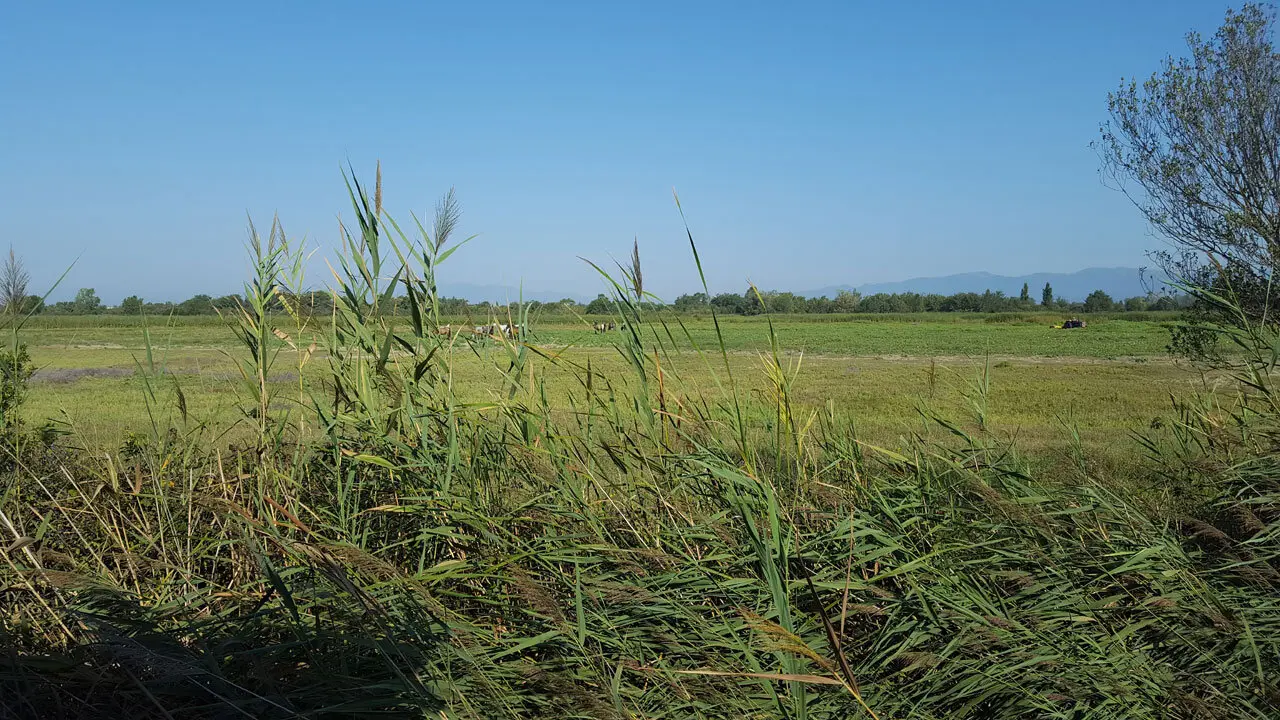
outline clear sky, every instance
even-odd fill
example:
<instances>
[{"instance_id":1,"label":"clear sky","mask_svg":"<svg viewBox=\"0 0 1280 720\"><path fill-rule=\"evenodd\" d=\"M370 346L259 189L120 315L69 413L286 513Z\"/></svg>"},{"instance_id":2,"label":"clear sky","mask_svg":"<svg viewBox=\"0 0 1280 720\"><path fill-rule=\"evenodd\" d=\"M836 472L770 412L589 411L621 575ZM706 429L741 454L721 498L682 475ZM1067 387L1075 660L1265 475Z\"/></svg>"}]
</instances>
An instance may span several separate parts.
<instances>
[{"instance_id":1,"label":"clear sky","mask_svg":"<svg viewBox=\"0 0 1280 720\"><path fill-rule=\"evenodd\" d=\"M461 232L480 237L449 260L448 278L457 283L523 285L532 289L594 296L601 284L577 257L624 258L638 236L648 285L667 299L696 287L696 276L670 189L679 190L714 291L758 286L794 290L982 270L1007 274L1146 264L1145 252L1161 245L1122 196L1100 185L1092 142L1105 115L1105 97L1122 76L1147 76L1193 27L1208 35L1220 24L1227 4L1203 0L1028 2L421 2L0 2L0 242L13 244L42 286L79 257L58 298L90 285L110 304L133 292L155 300L239 291L247 212L263 226L277 210L291 235L305 235L325 252L337 245L336 215L351 216L340 171L348 161L370 181L376 159L383 161L386 205L395 217L427 213L452 184L465 208ZM321 286L328 271L316 262L311 277Z\"/></svg>"}]
</instances>

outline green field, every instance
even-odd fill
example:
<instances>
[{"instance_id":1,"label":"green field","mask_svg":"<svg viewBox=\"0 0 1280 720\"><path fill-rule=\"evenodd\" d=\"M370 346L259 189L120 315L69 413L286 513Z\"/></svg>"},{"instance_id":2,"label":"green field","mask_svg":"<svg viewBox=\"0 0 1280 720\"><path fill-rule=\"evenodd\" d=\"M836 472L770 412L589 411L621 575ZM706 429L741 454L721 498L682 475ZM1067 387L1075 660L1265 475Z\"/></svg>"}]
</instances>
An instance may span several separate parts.
<instances>
[{"instance_id":1,"label":"green field","mask_svg":"<svg viewBox=\"0 0 1280 720\"><path fill-rule=\"evenodd\" d=\"M1280 719L1280 213L1280 68L1274 8L1248 2L1213 33L1188 32L1185 57L1135 65L1193 5L1040 10L937 3L887 12L761 8L464 9L237 12L75 12L24 2L11 35L27 62L8 95L23 106L7 199L18 209L0 287L0 718L219 720L1241 720ZM466 281L582 289L573 249L600 275L594 301L473 303L445 292ZM268 203L282 210L249 220L244 277L227 276L225 217ZM153 295L240 283L238 294L154 303L132 294L115 306L61 281ZM315 213L333 193L313 187L327 151L350 145L334 224ZM833 300L762 288L712 293L748 273L775 283L830 284ZM688 193L664 222L644 199L664 174ZM437 172L457 179L428 215L412 211ZM1141 220L1161 246L1144 245L1155 272L1100 267L1138 257ZM1101 167L1080 172L1081 133L1093 130ZM1018 278L981 273L925 278L940 271L1031 269L1051 270ZM1096 91L1095 116L1072 112L1072 97ZM668 304L654 292L677 281L683 294ZM901 273L915 281L840 287ZM48 271L72 265L43 297Z\"/></svg>"},{"instance_id":2,"label":"green field","mask_svg":"<svg viewBox=\"0 0 1280 720\"><path fill-rule=\"evenodd\" d=\"M790 315L771 318L780 341L787 351L815 354L868 356L975 357L982 356L1122 358L1164 356L1174 317L1134 320L1121 315L1096 317L1083 332L1059 331L1051 326L1063 318L1057 314L1004 315L922 314L912 315ZM206 316L143 319L135 316L38 316L25 330L33 346L87 349L142 349L144 322L149 326L155 345L173 348L224 347L230 338L220 317ZM593 333L589 325L601 317L533 316L531 343L559 347L599 347L611 344L610 336ZM718 318L727 350L756 350L768 347L768 317L722 316ZM648 331L672 334L707 349L719 348L714 323L709 315L670 315L659 316L666 326L655 325ZM485 317L443 318L442 322L464 327L488 321Z\"/></svg>"},{"instance_id":3,"label":"green field","mask_svg":"<svg viewBox=\"0 0 1280 720\"><path fill-rule=\"evenodd\" d=\"M0 523L7 534L0 599L0 715L27 716L56 705L75 717L155 717L736 718L1208 717L1195 709L1219 705L1230 718L1274 716L1279 709L1280 605L1276 601L1280 490L1275 484L1276 400L1265 359L1254 375L1200 374L1166 356L1169 317L1091 316L1088 329L1056 330L1051 315L720 317L650 314L638 288L616 294L617 331L593 333L590 319L532 316L521 342L436 331L441 325L483 323L485 318L437 318L432 282L405 274L413 322L397 315L373 268L381 235L360 202L364 243L353 243L333 315L307 321L274 312L284 247L255 254L254 292L236 318L38 317L20 331L36 370L27 383L21 354L6 354ZM1254 357L1276 345L1260 337Z\"/></svg>"},{"instance_id":4,"label":"green field","mask_svg":"<svg viewBox=\"0 0 1280 720\"><path fill-rule=\"evenodd\" d=\"M988 426L1019 440L1021 448L1036 455L1059 454L1073 442L1073 432L1095 455L1123 461L1135 448L1132 433L1160 425L1171 411L1170 395L1179 396L1203 384L1202 377L1174 364L1163 350L1169 334L1164 320L1096 319L1084 330L1053 329L1050 316L823 317L719 318L729 367L739 388L759 396L768 387L759 354L768 349L770 322L790 362L798 368L793 397L808 410L832 410L856 424L867 439L900 447L905 437L928 430L919 410L933 410L962 425L974 423L974 393L985 375L989 389L983 405ZM32 423L55 417L69 424L77 444L97 450L117 448L131 433L147 433L155 408L147 408L138 369L150 354L156 369L172 377L159 383L161 411L172 412L179 386L192 421L225 430L241 419L238 375L228 353L236 352L232 333L221 318L147 319L114 316L97 318L39 318L22 331L37 368L25 414ZM629 372L623 357L611 346L617 335L592 332L587 318L534 318L528 344L559 362L534 354L526 372L543 381L553 410L566 411L577 385L571 367L590 365L603 376L625 380ZM688 389L711 385L724 360L709 361L694 348L718 352L719 344L711 317L668 316L642 328L642 334L670 339L684 349L662 360ZM471 344L461 337L454 343L452 368L458 395L467 402L489 402L505 394L500 368L507 352L492 340ZM297 386L290 351L284 351L274 369L274 384L281 389ZM318 355L303 373L315 373L326 360ZM476 319L454 318L455 326Z\"/></svg>"},{"instance_id":5,"label":"green field","mask_svg":"<svg viewBox=\"0 0 1280 720\"><path fill-rule=\"evenodd\" d=\"M1257 544L1259 556L1199 552L1184 545L1179 528L1190 522L1230 545L1216 507L1252 520L1278 506L1262 485L1275 467L1239 465L1233 455L1266 427L1226 435L1250 413L1224 417L1201 393L1205 379L1164 356L1162 321L1094 320L1088 329L1064 331L1021 317L806 322L796 318L726 319L717 335L709 319L630 323L637 332L595 333L565 319L541 319L524 345L441 337L349 311L344 329L403 342L386 360L325 334L315 355L288 317L254 318L275 355L253 356L220 321L193 318L149 325L121 318L39 320L22 331L37 367L23 411L31 426L59 416L71 431L61 450L6 434L16 458L0 507L17 551L0 577L22 593L4 630L17 652L0 666L1 710L77 701L81 716L118 716L144 704L174 718L224 711L247 717L656 717L935 718L1000 717L1165 717L1174 688L1207 687L1178 701L1191 708L1229 692L1230 717L1265 716L1280 705L1269 696L1280 618L1268 572L1275 545ZM239 373L270 357L265 415ZM318 433L313 412L341 394L329 433ZM186 668L176 680L152 668Z\"/></svg>"}]
</instances>

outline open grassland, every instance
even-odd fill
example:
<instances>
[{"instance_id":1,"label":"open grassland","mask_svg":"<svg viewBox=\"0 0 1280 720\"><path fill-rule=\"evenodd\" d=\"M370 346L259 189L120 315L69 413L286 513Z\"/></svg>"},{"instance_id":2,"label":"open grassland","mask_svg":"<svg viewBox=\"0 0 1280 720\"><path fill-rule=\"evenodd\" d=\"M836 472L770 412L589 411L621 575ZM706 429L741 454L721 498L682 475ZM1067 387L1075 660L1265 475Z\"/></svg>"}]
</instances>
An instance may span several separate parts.
<instances>
[{"instance_id":1,"label":"open grassland","mask_svg":"<svg viewBox=\"0 0 1280 720\"><path fill-rule=\"evenodd\" d=\"M986 381L981 410L989 426L1020 438L1023 449L1032 453L1058 452L1077 440L1095 452L1120 460L1134 451L1133 433L1164 424L1172 410L1170 398L1203 386L1203 377L1173 364L1162 352L1168 334L1161 321L1097 320L1087 330L1053 330L1047 317L985 317L810 320L793 317L720 318L729 367L745 392L758 397L769 390L759 354L768 348L770 322L797 370L794 394L798 407L834 412L856 424L868 440L894 447L924 427L919 411L929 408L962 423L974 422L976 391ZM242 393L232 356L234 336L221 318L151 319L108 317L95 324L80 318L45 318L23 330L37 370L25 416L33 423L52 417L67 422L79 444L98 449L118 447L131 434L149 431L155 409L143 402L144 383L137 370L147 362L149 337L151 362L170 379L157 385L161 397L174 404L179 387L191 421L227 428L241 418ZM529 358L519 397L532 398L535 384L555 412L569 412L574 396L583 393L573 369L590 367L604 379L626 384L628 364L611 344L617 336L592 332L586 319L548 317L534 321L528 342L556 362L535 354ZM500 366L506 349L492 340L471 344L464 333L452 343L451 372L458 397L468 403L487 403L504 394ZM679 317L677 322L646 326L644 332L679 335L686 346L719 349L710 317ZM713 383L706 358L692 351L666 356L667 370L683 385L694 387ZM297 398L298 377L287 350L278 362L271 380L284 398ZM326 358L318 356L302 370L305 377L318 377ZM304 332L302 346L315 338Z\"/></svg>"},{"instance_id":2,"label":"open grassland","mask_svg":"<svg viewBox=\"0 0 1280 720\"><path fill-rule=\"evenodd\" d=\"M1057 330L1051 326L1064 318L1058 314L920 314L912 315L793 315L772 317L778 339L787 352L867 356L977 357L984 356L1114 358L1164 356L1169 340L1168 328L1175 318L1155 314L1105 316L1090 319L1090 327L1078 332ZM230 340L224 320L209 316L146 318L134 316L51 316L35 318L24 331L30 345L52 349L142 349L144 324L150 330L153 343L162 348L225 348ZM720 316L720 336L710 315L668 315L663 333L670 333L700 348L718 350L721 339L728 350L756 351L769 347L767 317ZM553 347L601 347L612 345L611 337L593 332L590 324L609 318L532 315L530 342ZM441 322L462 330L490 321L484 316L441 318Z\"/></svg>"},{"instance_id":3,"label":"open grassland","mask_svg":"<svg viewBox=\"0 0 1280 720\"><path fill-rule=\"evenodd\" d=\"M9 585L0 673L0 710L23 717L54 706L62 717L244 717L421 716L452 718L968 718L972 717L1253 718L1280 710L1274 675L1280 632L1274 563L1280 516L1274 461L1254 444L1276 437L1269 415L1173 402L1193 395L1197 376L1152 353L1157 329L1119 321L1050 336L1080 342L1096 329L1095 356L1063 356L999 343L1003 331L1046 337L1040 327L985 323L775 323L776 334L882 348L878 355L771 353L767 320L726 322L723 353L699 353L621 333L604 336L551 326L525 348L401 336L409 347L377 374L377 352L323 344L297 375L290 365L306 354L284 343L268 369L265 422L237 377L252 365L219 324L198 321L154 329L148 345L137 326L32 327L25 332L40 369L30 389L29 419L63 413L81 439L125 448L77 455L22 453L0 505L14 549L0 575ZM342 399L324 431L298 445L275 432L316 433L303 408L331 392ZM1139 451L1135 431L1176 426L1143 463L1111 461ZM1039 465L1028 457L1059 450L1070 462ZM240 449L217 446L234 422ZM908 350L944 346L942 360Z\"/></svg>"},{"instance_id":4,"label":"open grassland","mask_svg":"<svg viewBox=\"0 0 1280 720\"><path fill-rule=\"evenodd\" d=\"M1280 391L1272 387L1274 336L1245 337L1243 370L1215 378L1237 392L1218 392L1162 356L1163 321L1095 320L1087 330L1050 330L1048 318L722 319L654 316L642 303L638 258L614 295L619 331L596 335L585 322L528 317L528 342L470 341L439 332L434 276L451 247L427 236L389 248L392 225L359 186L333 314L301 329L296 318L269 314L283 275L303 257L281 237L250 243L255 275L231 328L204 319L141 326L140 320L38 320L21 333L39 370L27 385L22 350L5 353L0 502L0 716L320 718L324 717L793 719L1009 717L1230 720L1280 716L1280 471ZM402 278L411 320L391 308L383 277ZM43 417L65 417L71 436L32 431Z\"/></svg>"}]
</instances>

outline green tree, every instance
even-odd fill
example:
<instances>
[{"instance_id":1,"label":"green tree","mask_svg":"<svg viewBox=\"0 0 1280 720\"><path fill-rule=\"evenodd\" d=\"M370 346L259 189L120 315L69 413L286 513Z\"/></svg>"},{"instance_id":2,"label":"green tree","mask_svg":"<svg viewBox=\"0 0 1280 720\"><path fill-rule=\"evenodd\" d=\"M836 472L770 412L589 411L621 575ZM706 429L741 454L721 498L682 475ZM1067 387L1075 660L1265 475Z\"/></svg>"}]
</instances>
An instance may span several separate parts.
<instances>
[{"instance_id":1,"label":"green tree","mask_svg":"<svg viewBox=\"0 0 1280 720\"><path fill-rule=\"evenodd\" d=\"M129 315L138 315L142 313L144 303L142 298L136 295L132 295L122 300L120 307L122 314Z\"/></svg>"},{"instance_id":2,"label":"green tree","mask_svg":"<svg viewBox=\"0 0 1280 720\"><path fill-rule=\"evenodd\" d=\"M1089 313L1100 312L1105 312L1114 309L1115 304L1112 298L1105 292L1101 290L1096 290L1089 294L1084 303L1084 311Z\"/></svg>"},{"instance_id":3,"label":"green tree","mask_svg":"<svg viewBox=\"0 0 1280 720\"><path fill-rule=\"evenodd\" d=\"M99 312L101 307L101 301L93 288L81 288L77 293L73 302L74 312L78 314L93 314Z\"/></svg>"},{"instance_id":4,"label":"green tree","mask_svg":"<svg viewBox=\"0 0 1280 720\"><path fill-rule=\"evenodd\" d=\"M917 293L911 292L899 294L899 298L903 311L913 313L925 311L925 297Z\"/></svg>"},{"instance_id":5,"label":"green tree","mask_svg":"<svg viewBox=\"0 0 1280 720\"><path fill-rule=\"evenodd\" d=\"M47 308L44 300L41 296L35 295L27 295L23 302L22 314L28 314L33 315L41 313Z\"/></svg>"},{"instance_id":6,"label":"green tree","mask_svg":"<svg viewBox=\"0 0 1280 720\"><path fill-rule=\"evenodd\" d=\"M1019 300L1025 304L1030 303L1029 288L1028 283L1024 282L1024 283L1021 289Z\"/></svg>"},{"instance_id":7,"label":"green tree","mask_svg":"<svg viewBox=\"0 0 1280 720\"><path fill-rule=\"evenodd\" d=\"M1274 309L1280 294L1272 281L1280 267L1280 207L1275 190L1280 186L1280 55L1273 46L1275 13L1256 4L1248 4L1238 11L1228 11L1223 24L1209 40L1194 32L1187 35L1188 57L1166 58L1159 71L1143 82L1128 80L1108 96L1109 121L1102 126L1099 144L1106 174L1175 249L1155 255L1166 274L1190 286L1198 299L1188 323L1175 333L1173 348L1193 357L1212 357L1213 325L1279 325ZM1224 307L1210 295L1231 295L1237 308Z\"/></svg>"},{"instance_id":8,"label":"green tree","mask_svg":"<svg viewBox=\"0 0 1280 720\"><path fill-rule=\"evenodd\" d=\"M833 301L833 311L843 313L852 313L858 311L861 299L861 295L856 291L841 290Z\"/></svg>"},{"instance_id":9,"label":"green tree","mask_svg":"<svg viewBox=\"0 0 1280 720\"><path fill-rule=\"evenodd\" d=\"M1147 298L1140 296L1136 296L1125 299L1123 304L1125 312L1138 312L1148 309L1148 302Z\"/></svg>"},{"instance_id":10,"label":"green tree","mask_svg":"<svg viewBox=\"0 0 1280 720\"><path fill-rule=\"evenodd\" d=\"M709 299L705 293L698 292L691 294L685 294L677 297L673 304L674 308L678 310L685 311L706 307L709 303Z\"/></svg>"},{"instance_id":11,"label":"green tree","mask_svg":"<svg viewBox=\"0 0 1280 720\"><path fill-rule=\"evenodd\" d=\"M878 313L889 313L897 310L893 294L883 293L877 293L872 295L862 298L858 306L859 312Z\"/></svg>"},{"instance_id":12,"label":"green tree","mask_svg":"<svg viewBox=\"0 0 1280 720\"><path fill-rule=\"evenodd\" d=\"M790 292L770 292L765 295L767 306L770 312L774 313L785 314L804 312L805 304L805 299Z\"/></svg>"},{"instance_id":13,"label":"green tree","mask_svg":"<svg viewBox=\"0 0 1280 720\"><path fill-rule=\"evenodd\" d=\"M808 298L804 304L804 312L811 313L817 314L822 313L831 313L834 309L834 302L823 295L822 297Z\"/></svg>"},{"instance_id":14,"label":"green tree","mask_svg":"<svg viewBox=\"0 0 1280 720\"><path fill-rule=\"evenodd\" d=\"M598 294L597 297L588 304L585 309L586 314L597 315L606 315L611 313L613 309L613 304L605 294Z\"/></svg>"},{"instance_id":15,"label":"green tree","mask_svg":"<svg viewBox=\"0 0 1280 720\"><path fill-rule=\"evenodd\" d=\"M745 301L742 295L734 293L721 293L712 298L710 302L712 306L725 313L742 313L745 306Z\"/></svg>"},{"instance_id":16,"label":"green tree","mask_svg":"<svg viewBox=\"0 0 1280 720\"><path fill-rule=\"evenodd\" d=\"M213 298L206 294L198 294L178 304L175 312L180 315L191 315L210 314L214 313Z\"/></svg>"},{"instance_id":17,"label":"green tree","mask_svg":"<svg viewBox=\"0 0 1280 720\"><path fill-rule=\"evenodd\" d=\"M1046 283L1042 291L1042 296L1041 305L1047 308L1053 306L1054 302L1054 294L1050 283L1046 282Z\"/></svg>"}]
</instances>

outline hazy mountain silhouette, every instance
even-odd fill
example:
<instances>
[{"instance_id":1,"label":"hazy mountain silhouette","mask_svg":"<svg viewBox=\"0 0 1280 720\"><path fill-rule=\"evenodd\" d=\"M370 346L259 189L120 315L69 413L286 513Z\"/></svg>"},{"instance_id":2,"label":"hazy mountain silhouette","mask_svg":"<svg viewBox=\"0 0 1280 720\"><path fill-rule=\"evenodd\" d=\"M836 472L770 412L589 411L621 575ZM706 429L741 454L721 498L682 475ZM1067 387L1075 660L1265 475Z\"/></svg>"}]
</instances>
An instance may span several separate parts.
<instances>
[{"instance_id":1,"label":"hazy mountain silhouette","mask_svg":"<svg viewBox=\"0 0 1280 720\"><path fill-rule=\"evenodd\" d=\"M1111 268L1088 268L1072 273L1037 273L1019 276L1005 276L984 272L975 272L936 277L923 277L893 282L869 283L858 286L840 285L826 287L800 294L810 297L826 296L833 297L843 290L856 290L864 295L908 292L948 295L963 292L1003 291L1007 295L1018 296L1024 283L1028 285L1031 298L1039 303L1043 286L1048 283L1052 286L1055 298L1063 298L1073 301L1082 301L1091 292L1101 289L1117 300L1146 294L1149 286L1157 291L1164 289L1164 275L1148 270L1145 279L1138 268L1115 267Z\"/></svg>"},{"instance_id":2,"label":"hazy mountain silhouette","mask_svg":"<svg viewBox=\"0 0 1280 720\"><path fill-rule=\"evenodd\" d=\"M796 293L808 297L834 297L843 290L856 290L863 294L911 292L948 295L961 292L1003 291L1006 295L1017 296L1024 282L1028 285L1031 298L1039 303L1042 289L1046 282L1052 285L1055 297L1082 302L1089 293L1101 289L1117 300L1145 294L1149 291L1138 268L1115 267L1111 268L1089 268L1071 273L1037 273L1019 276L1005 276L984 272L975 272L936 277L922 277L893 282L869 283L855 287L850 285L834 285ZM442 296L463 298L471 302L488 301L501 304L519 299L521 290L514 286L465 283L442 283L439 290ZM526 288L522 294L526 301L554 302L567 297L585 303L595 296L572 291L549 291ZM1158 291L1164 288L1162 274L1148 272L1145 282Z\"/></svg>"}]
</instances>

